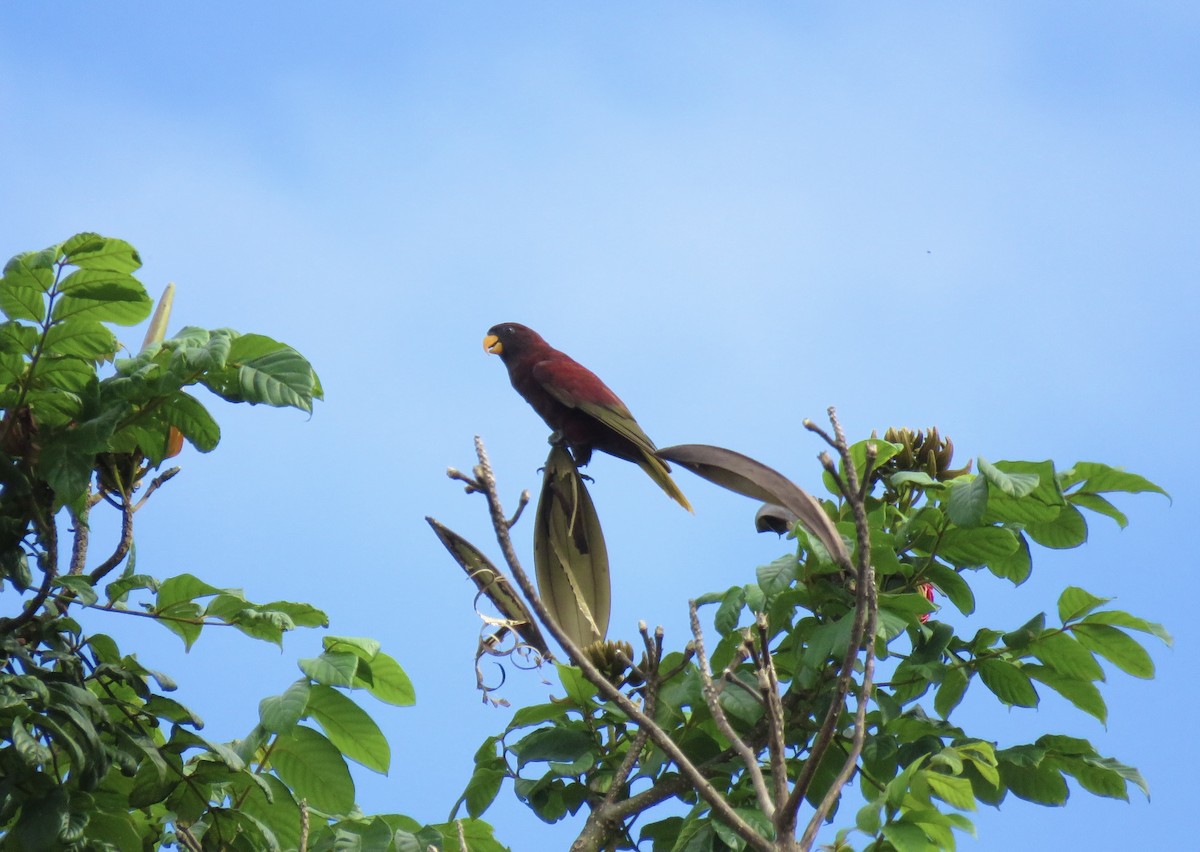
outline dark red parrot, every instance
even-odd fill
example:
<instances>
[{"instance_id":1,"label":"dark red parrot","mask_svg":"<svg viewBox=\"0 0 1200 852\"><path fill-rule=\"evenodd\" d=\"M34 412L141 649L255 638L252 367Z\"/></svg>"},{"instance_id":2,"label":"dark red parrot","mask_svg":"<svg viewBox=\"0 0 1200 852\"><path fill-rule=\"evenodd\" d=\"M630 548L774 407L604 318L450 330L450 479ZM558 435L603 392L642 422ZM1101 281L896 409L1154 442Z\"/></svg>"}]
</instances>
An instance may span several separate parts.
<instances>
[{"instance_id":1,"label":"dark red parrot","mask_svg":"<svg viewBox=\"0 0 1200 852\"><path fill-rule=\"evenodd\" d=\"M669 475L670 467L656 455L656 447L636 422L623 402L593 373L565 354L553 348L536 332L518 323L501 323L490 328L482 343L486 351L499 356L507 368L512 385L569 447L578 466L586 465L595 449L637 464L673 499L691 512L693 507Z\"/></svg>"}]
</instances>

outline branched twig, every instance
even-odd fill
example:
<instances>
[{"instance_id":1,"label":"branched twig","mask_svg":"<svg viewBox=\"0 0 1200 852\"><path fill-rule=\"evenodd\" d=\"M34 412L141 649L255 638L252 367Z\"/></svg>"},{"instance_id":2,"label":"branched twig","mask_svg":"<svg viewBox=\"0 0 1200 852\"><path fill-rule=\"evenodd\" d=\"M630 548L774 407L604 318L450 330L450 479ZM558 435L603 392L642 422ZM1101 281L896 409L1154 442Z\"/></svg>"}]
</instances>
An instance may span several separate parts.
<instances>
[{"instance_id":1,"label":"branched twig","mask_svg":"<svg viewBox=\"0 0 1200 852\"><path fill-rule=\"evenodd\" d=\"M649 738L670 757L689 784L712 810L717 817L728 826L753 849L770 852L771 844L743 819L709 782L697 766L691 762L670 736L615 686L609 682L556 623L542 602L516 554L488 456L481 439L476 436L475 447L480 464L473 470L477 479L471 480L451 472L452 478L466 480L469 489L482 490L486 495L495 533L506 562L531 608L546 628L588 679L604 697L615 704L642 729L646 730Z\"/></svg>"},{"instance_id":2,"label":"branched twig","mask_svg":"<svg viewBox=\"0 0 1200 852\"><path fill-rule=\"evenodd\" d=\"M173 467L165 471L154 479L147 488L145 492L137 503L132 507L134 512L140 510L145 503L154 492L172 478L180 472L181 468L177 467Z\"/></svg>"},{"instance_id":3,"label":"branched twig","mask_svg":"<svg viewBox=\"0 0 1200 852\"><path fill-rule=\"evenodd\" d=\"M865 642L866 652L863 681L858 693L852 744L842 768L815 811L800 841L800 849L808 850L828 812L853 774L865 737L865 713L871 690L878 608L873 569L870 560L870 535L865 506L869 486L861 484L844 434L834 408L828 411L834 434L832 438L809 420L804 422L806 428L819 435L839 453L844 469L844 481L825 452L821 457L822 465L830 472L854 514L856 534L856 555L853 573L856 580L854 620L850 640L838 674L832 701L785 807L778 816L776 828L779 833L794 836L799 807L832 740L851 685L854 666ZM874 444L868 444L863 482L868 483L876 455Z\"/></svg>"},{"instance_id":4,"label":"branched twig","mask_svg":"<svg viewBox=\"0 0 1200 852\"><path fill-rule=\"evenodd\" d=\"M695 600L689 600L690 625L694 639L698 668L700 674L704 699L716 724L743 762L756 794L759 808L764 815L770 817L775 811L775 805L767 788L757 755L738 735L733 728L719 702L719 694L714 683L706 654Z\"/></svg>"}]
</instances>

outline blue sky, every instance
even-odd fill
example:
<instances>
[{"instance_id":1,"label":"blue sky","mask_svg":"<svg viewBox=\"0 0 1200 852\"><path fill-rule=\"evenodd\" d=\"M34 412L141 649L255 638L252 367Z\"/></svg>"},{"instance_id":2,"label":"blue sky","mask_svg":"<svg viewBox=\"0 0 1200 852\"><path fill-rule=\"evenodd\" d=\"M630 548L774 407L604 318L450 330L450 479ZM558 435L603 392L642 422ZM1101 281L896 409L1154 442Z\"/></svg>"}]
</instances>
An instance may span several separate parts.
<instances>
[{"instance_id":1,"label":"blue sky","mask_svg":"<svg viewBox=\"0 0 1200 852\"><path fill-rule=\"evenodd\" d=\"M895 425L939 425L966 457L1107 461L1150 476L1175 496L1127 498L1128 530L1097 522L1085 549L1035 555L1033 579L1019 590L983 581L978 614L963 626L1017 625L1053 604L1063 585L1078 584L1174 631L1175 649L1154 648L1156 682L1110 677L1108 729L1047 697L1038 712L964 708L1006 745L1042 730L1081 735L1148 776L1154 800L1115 803L1075 790L1065 810L1010 801L978 815L980 839L961 848L1175 848L1188 837L1199 747L1186 710L1197 700L1193 562L1187 536L1199 518L1188 448L1198 425L1196 377L1200 204L1200 11L1187 3L829 4L354 4L259 4L5 4L0 11L0 255L44 246L86 229L126 238L142 250L149 289L177 282L176 325L230 326L286 339L314 361L328 394L313 416L213 405L225 434L215 455L184 454L184 472L140 515L139 568L161 576L186 571L260 599L294 598L324 606L337 633L378 637L415 679L416 708L370 707L393 743L391 776L358 775L361 805L440 821L466 781L476 745L507 723L507 712L482 706L473 690L471 590L421 520L428 513L484 545L488 529L482 503L444 479L445 466L470 467L472 435L484 435L509 498L535 485L546 432L478 343L493 322L523 321L603 375L659 443L714 442L758 456L816 490L818 445L799 425L835 404L853 436ZM632 466L600 457L589 469L614 565L613 635L633 636L638 619L663 624L676 647L685 641L686 597L746 581L787 545L752 534L749 503L680 475L697 515L680 512ZM144 663L173 673L214 739L240 737L255 722L258 699L295 679L295 658L318 652L319 636L293 634L279 651L207 634L186 658L166 631L129 619L103 628L141 646ZM514 849L565 848L574 826L544 827L506 791L488 817ZM518 706L547 694L536 675L510 674L506 695Z\"/></svg>"}]
</instances>

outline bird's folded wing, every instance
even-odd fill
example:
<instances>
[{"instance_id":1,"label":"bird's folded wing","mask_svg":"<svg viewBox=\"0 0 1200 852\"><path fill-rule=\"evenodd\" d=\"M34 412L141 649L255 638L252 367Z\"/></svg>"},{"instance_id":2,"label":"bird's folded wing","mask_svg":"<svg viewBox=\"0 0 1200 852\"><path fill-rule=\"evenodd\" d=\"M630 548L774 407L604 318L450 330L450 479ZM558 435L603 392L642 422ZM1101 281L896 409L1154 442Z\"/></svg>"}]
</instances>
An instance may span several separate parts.
<instances>
[{"instance_id":1,"label":"bird's folded wing","mask_svg":"<svg viewBox=\"0 0 1200 852\"><path fill-rule=\"evenodd\" d=\"M633 418L626 406L604 383L589 370L572 361L542 361L535 365L532 371L533 376L544 389L562 404L582 411L649 453L655 452L655 445Z\"/></svg>"}]
</instances>

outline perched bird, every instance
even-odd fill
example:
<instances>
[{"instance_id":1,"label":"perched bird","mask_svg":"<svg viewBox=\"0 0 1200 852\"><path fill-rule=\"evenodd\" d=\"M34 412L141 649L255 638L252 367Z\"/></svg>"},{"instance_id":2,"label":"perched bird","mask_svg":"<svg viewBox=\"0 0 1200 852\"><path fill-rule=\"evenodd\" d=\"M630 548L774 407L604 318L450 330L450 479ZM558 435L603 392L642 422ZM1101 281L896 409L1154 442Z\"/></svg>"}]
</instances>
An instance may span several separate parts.
<instances>
[{"instance_id":1,"label":"perched bird","mask_svg":"<svg viewBox=\"0 0 1200 852\"><path fill-rule=\"evenodd\" d=\"M597 376L565 354L553 348L536 332L518 323L502 323L491 327L483 341L485 350L500 357L507 368L512 385L554 431L553 440L561 440L570 447L576 466L586 465L595 449L637 464L673 499L691 512L693 507L669 475L670 467L656 455L656 447L634 419L625 405Z\"/></svg>"}]
</instances>

